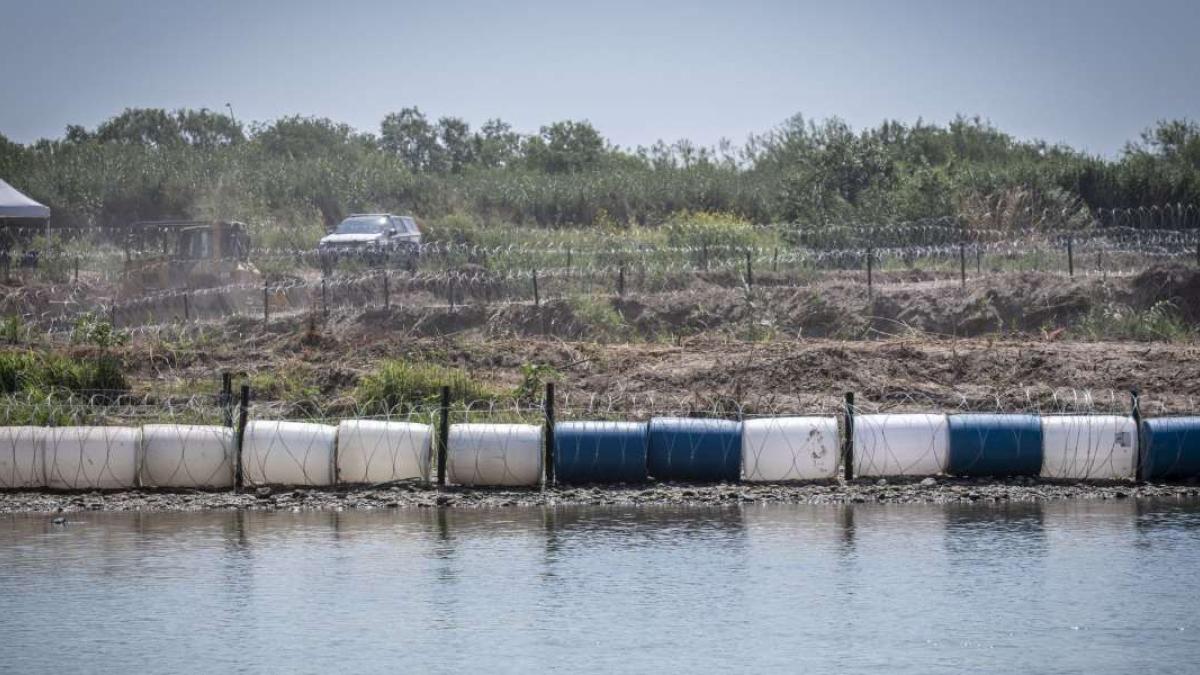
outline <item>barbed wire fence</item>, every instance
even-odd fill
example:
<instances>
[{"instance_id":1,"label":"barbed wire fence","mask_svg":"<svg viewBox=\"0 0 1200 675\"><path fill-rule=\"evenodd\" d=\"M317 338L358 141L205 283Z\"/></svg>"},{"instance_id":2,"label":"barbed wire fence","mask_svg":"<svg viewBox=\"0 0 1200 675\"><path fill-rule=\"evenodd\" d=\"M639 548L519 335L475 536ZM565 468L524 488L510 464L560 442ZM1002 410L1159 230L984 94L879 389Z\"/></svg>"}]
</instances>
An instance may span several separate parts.
<instances>
[{"instance_id":1,"label":"barbed wire fence","mask_svg":"<svg viewBox=\"0 0 1200 675\"><path fill-rule=\"evenodd\" d=\"M16 277L27 285L7 288L0 297L0 314L19 317L54 334L68 333L80 316L97 313L126 328L218 322L232 316L270 320L315 312L325 316L340 309L455 312L466 307L535 306L558 299L672 292L700 283L739 288L760 287L805 288L827 283L865 285L868 292L898 284L967 285L996 274L1025 271L1067 276L1129 277L1161 262L1200 262L1200 210L1190 205L1096 211L1087 227L988 227L956 217L890 224L768 225L754 228L771 236L772 242L699 239L688 244L658 245L581 241L577 234L558 232L523 234L520 243L486 246L471 243L433 242L396 252L332 253L309 249L257 248L247 252L246 261L261 270L263 281L149 289L130 282L129 271L173 264L160 248L135 249L118 228L72 229L72 240L91 244L42 250L31 268L17 271ZM12 280L12 261L5 257L4 276Z\"/></svg>"}]
</instances>

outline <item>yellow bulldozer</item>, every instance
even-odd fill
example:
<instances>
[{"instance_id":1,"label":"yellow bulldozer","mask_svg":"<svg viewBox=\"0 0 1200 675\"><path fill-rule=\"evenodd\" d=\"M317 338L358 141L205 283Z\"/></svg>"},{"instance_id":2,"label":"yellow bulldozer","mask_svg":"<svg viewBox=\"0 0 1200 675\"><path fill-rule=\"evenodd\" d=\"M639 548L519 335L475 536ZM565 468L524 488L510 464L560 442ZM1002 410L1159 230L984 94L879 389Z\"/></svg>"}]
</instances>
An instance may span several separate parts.
<instances>
[{"instance_id":1,"label":"yellow bulldozer","mask_svg":"<svg viewBox=\"0 0 1200 675\"><path fill-rule=\"evenodd\" d=\"M136 222L128 228L125 245L126 255L124 285L127 293L138 294L159 290L212 288L236 284L260 284L263 276L248 260L250 242L244 223L231 221L160 220Z\"/></svg>"}]
</instances>

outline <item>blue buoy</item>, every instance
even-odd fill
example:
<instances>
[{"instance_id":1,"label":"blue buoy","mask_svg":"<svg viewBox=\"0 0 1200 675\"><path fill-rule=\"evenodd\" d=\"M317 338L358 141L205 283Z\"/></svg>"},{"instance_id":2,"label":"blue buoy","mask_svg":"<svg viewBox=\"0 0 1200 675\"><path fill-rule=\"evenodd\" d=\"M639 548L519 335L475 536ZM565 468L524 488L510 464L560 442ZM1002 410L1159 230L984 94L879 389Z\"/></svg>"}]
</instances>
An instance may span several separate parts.
<instances>
[{"instance_id":1,"label":"blue buoy","mask_svg":"<svg viewBox=\"0 0 1200 675\"><path fill-rule=\"evenodd\" d=\"M1143 421L1140 433L1143 468L1143 478L1147 480L1184 479L1200 476L1200 417L1150 418Z\"/></svg>"},{"instance_id":2,"label":"blue buoy","mask_svg":"<svg viewBox=\"0 0 1200 675\"><path fill-rule=\"evenodd\" d=\"M555 425L555 477L558 482L579 484L594 483L634 483L647 481L647 463L648 441L647 425L643 423L592 421L561 422Z\"/></svg>"},{"instance_id":3,"label":"blue buoy","mask_svg":"<svg viewBox=\"0 0 1200 675\"><path fill-rule=\"evenodd\" d=\"M690 418L653 418L649 424L649 449L647 465L649 475L658 480L705 482L736 481L740 478L741 453L741 423L725 420Z\"/></svg>"},{"instance_id":4,"label":"blue buoy","mask_svg":"<svg viewBox=\"0 0 1200 675\"><path fill-rule=\"evenodd\" d=\"M950 475L977 476L1040 475L1043 458L1043 438L1040 418L1036 415L1016 414L957 414L949 416L949 451L947 471Z\"/></svg>"}]
</instances>

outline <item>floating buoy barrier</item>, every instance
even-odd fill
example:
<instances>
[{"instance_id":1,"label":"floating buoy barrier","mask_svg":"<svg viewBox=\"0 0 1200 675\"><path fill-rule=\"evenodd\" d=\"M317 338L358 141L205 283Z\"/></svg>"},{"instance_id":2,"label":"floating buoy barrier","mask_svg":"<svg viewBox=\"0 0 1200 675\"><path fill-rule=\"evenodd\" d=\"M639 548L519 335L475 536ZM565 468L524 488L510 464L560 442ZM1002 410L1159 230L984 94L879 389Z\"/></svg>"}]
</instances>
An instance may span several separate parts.
<instances>
[{"instance_id":1,"label":"floating buoy barrier","mask_svg":"<svg viewBox=\"0 0 1200 675\"><path fill-rule=\"evenodd\" d=\"M1110 415L1053 415L1041 417L1043 440L1043 461L1040 475L1047 478L1088 480L1133 480L1136 476L1137 446L1138 431L1133 417Z\"/></svg>"},{"instance_id":2,"label":"floating buoy barrier","mask_svg":"<svg viewBox=\"0 0 1200 675\"><path fill-rule=\"evenodd\" d=\"M380 483L399 480L430 480L432 434L429 425L405 422L351 419L341 421L337 428L337 477L339 483Z\"/></svg>"},{"instance_id":3,"label":"floating buoy barrier","mask_svg":"<svg viewBox=\"0 0 1200 675\"><path fill-rule=\"evenodd\" d=\"M1007 476L1020 475L1037 476L1041 472L1043 457L1043 443L1041 421L1038 416L1025 414L989 414L972 413L949 415L949 451L946 473L958 476Z\"/></svg>"},{"instance_id":4,"label":"floating buoy barrier","mask_svg":"<svg viewBox=\"0 0 1200 675\"><path fill-rule=\"evenodd\" d=\"M718 419L665 417L651 419L648 426L649 442L647 469L650 476L658 480L704 482L738 481L741 468L741 423Z\"/></svg>"},{"instance_id":5,"label":"floating buoy barrier","mask_svg":"<svg viewBox=\"0 0 1200 675\"><path fill-rule=\"evenodd\" d=\"M576 484L599 483L638 483L647 481L648 427L643 423L607 421L573 421L556 424L554 429L555 447L554 460L556 480L561 483Z\"/></svg>"},{"instance_id":6,"label":"floating buoy barrier","mask_svg":"<svg viewBox=\"0 0 1200 675\"><path fill-rule=\"evenodd\" d=\"M836 477L840 462L840 444L837 419L833 417L779 417L750 419L743 422L741 446L742 462L742 479L751 482L778 482L829 479Z\"/></svg>"},{"instance_id":7,"label":"floating buoy barrier","mask_svg":"<svg viewBox=\"0 0 1200 675\"><path fill-rule=\"evenodd\" d=\"M225 426L194 424L147 424L143 426L0 426L0 489L118 490L138 487L213 489L269 485L292 486L371 485L402 481L434 481L464 486L537 486L543 484L634 484L652 481L771 483L832 480L842 477L1027 476L1080 481L1179 480L1200 478L1200 416L1142 419L1135 394L1131 414L897 413L857 414L849 394L844 420L830 415L755 417L742 421L695 417L654 417L648 422L581 420L555 422L552 389L539 413L545 424L452 423L447 403L431 424L375 418L341 420L336 426L298 421L252 420L245 405L235 420L232 406L225 408Z\"/></svg>"},{"instance_id":8,"label":"floating buoy barrier","mask_svg":"<svg viewBox=\"0 0 1200 675\"><path fill-rule=\"evenodd\" d=\"M928 476L945 472L949 446L949 440L947 416L942 414L871 414L855 416L853 420L853 441L854 475L864 477L909 476Z\"/></svg>"},{"instance_id":9,"label":"floating buoy barrier","mask_svg":"<svg viewBox=\"0 0 1200 675\"><path fill-rule=\"evenodd\" d=\"M141 429L137 427L82 426L50 427L46 435L45 456L46 486L53 489L118 489L135 487L137 483L138 465L141 441Z\"/></svg>"},{"instance_id":10,"label":"floating buoy barrier","mask_svg":"<svg viewBox=\"0 0 1200 675\"><path fill-rule=\"evenodd\" d=\"M543 467L543 429L541 425L465 423L449 425L447 446L448 476L451 483L468 486L532 486L541 483Z\"/></svg>"},{"instance_id":11,"label":"floating buoy barrier","mask_svg":"<svg viewBox=\"0 0 1200 675\"><path fill-rule=\"evenodd\" d=\"M251 421L246 426L243 444L243 463L246 483L258 485L285 485L326 486L334 483L334 461L337 427L323 424L277 421Z\"/></svg>"},{"instance_id":12,"label":"floating buoy barrier","mask_svg":"<svg viewBox=\"0 0 1200 675\"><path fill-rule=\"evenodd\" d=\"M46 428L31 426L13 426L0 428L0 488L15 489L44 487L46 483L45 475L44 454Z\"/></svg>"},{"instance_id":13,"label":"floating buoy barrier","mask_svg":"<svg viewBox=\"0 0 1200 675\"><path fill-rule=\"evenodd\" d=\"M234 486L234 451L235 439L233 430L223 426L151 424L142 427L142 442L141 485L147 487L227 488Z\"/></svg>"},{"instance_id":14,"label":"floating buoy barrier","mask_svg":"<svg viewBox=\"0 0 1200 675\"><path fill-rule=\"evenodd\" d=\"M1157 418L1143 421L1139 440L1142 444L1143 478L1148 480L1181 479L1191 479L1200 476L1200 417L1179 417L1175 418Z\"/></svg>"}]
</instances>

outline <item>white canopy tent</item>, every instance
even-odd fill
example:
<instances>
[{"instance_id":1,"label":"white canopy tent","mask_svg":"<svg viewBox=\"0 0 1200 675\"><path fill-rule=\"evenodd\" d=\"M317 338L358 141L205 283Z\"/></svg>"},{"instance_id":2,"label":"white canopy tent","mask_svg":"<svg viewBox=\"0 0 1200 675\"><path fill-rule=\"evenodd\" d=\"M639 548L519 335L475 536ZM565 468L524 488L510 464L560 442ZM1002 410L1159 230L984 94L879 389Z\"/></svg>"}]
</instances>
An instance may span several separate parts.
<instances>
[{"instance_id":1,"label":"white canopy tent","mask_svg":"<svg viewBox=\"0 0 1200 675\"><path fill-rule=\"evenodd\" d=\"M50 232L49 220L51 213L49 208L20 192L5 181L0 178L0 247L6 249L23 236L19 232L37 232L43 228L45 236L49 240Z\"/></svg>"},{"instance_id":2,"label":"white canopy tent","mask_svg":"<svg viewBox=\"0 0 1200 675\"><path fill-rule=\"evenodd\" d=\"M42 204L28 197L0 178L0 220L17 219L25 219L48 220L50 216L50 209Z\"/></svg>"}]
</instances>

